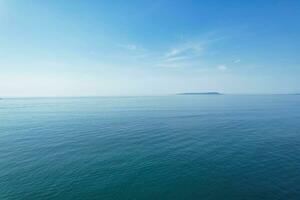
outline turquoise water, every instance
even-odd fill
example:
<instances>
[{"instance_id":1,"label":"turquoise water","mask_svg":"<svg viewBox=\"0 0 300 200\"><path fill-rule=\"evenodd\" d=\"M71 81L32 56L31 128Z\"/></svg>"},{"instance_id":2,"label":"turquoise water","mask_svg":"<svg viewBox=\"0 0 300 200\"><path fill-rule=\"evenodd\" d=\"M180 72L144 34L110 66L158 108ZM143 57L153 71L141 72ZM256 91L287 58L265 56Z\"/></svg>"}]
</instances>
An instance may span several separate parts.
<instances>
[{"instance_id":1,"label":"turquoise water","mask_svg":"<svg viewBox=\"0 0 300 200\"><path fill-rule=\"evenodd\" d=\"M161 199L165 200L192 199L226 200L285 199L300 199L300 95L223 95L219 96L190 96L81 98L42 98L6 99L0 100L0 200L68 199L147 200Z\"/></svg>"}]
</instances>

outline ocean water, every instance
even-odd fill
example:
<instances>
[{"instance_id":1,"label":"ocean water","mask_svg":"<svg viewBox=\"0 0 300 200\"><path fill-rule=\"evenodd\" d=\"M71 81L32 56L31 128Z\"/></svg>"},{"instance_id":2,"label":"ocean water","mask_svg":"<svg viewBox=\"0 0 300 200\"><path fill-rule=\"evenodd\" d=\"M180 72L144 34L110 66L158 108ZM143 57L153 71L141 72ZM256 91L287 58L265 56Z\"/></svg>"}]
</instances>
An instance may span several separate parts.
<instances>
[{"instance_id":1,"label":"ocean water","mask_svg":"<svg viewBox=\"0 0 300 200\"><path fill-rule=\"evenodd\" d=\"M200 199L217 200L296 199L300 199L300 95L222 95L218 96L180 96L146 97L58 98L40 98L6 99L0 100L0 200L45 200L50 199L75 200L79 199L128 200L179 200Z\"/></svg>"}]
</instances>

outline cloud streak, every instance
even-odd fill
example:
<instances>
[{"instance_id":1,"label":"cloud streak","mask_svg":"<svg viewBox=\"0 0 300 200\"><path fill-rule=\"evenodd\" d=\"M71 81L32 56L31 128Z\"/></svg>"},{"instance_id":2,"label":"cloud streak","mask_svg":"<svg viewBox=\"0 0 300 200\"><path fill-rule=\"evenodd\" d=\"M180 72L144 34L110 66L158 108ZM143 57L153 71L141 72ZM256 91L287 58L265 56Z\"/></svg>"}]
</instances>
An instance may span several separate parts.
<instances>
[{"instance_id":1,"label":"cloud streak","mask_svg":"<svg viewBox=\"0 0 300 200\"><path fill-rule=\"evenodd\" d=\"M222 64L223 65L219 65L218 64L217 69L221 71L226 71L228 69L227 66Z\"/></svg>"},{"instance_id":2,"label":"cloud streak","mask_svg":"<svg viewBox=\"0 0 300 200\"><path fill-rule=\"evenodd\" d=\"M137 47L134 43L122 44L117 45L126 51L121 53L131 58L131 60L135 60L133 64L137 66L143 66L169 68L187 68L196 67L198 68L205 63L205 55L214 44L227 38L223 37L217 37L210 35L205 37L199 38L200 37L194 38L196 37L185 39L186 40L181 39L181 42L176 43L165 49L165 51L155 51L143 48L144 47ZM219 66L218 69L223 71L227 69L225 65L223 66ZM207 65L206 68L210 68Z\"/></svg>"},{"instance_id":3,"label":"cloud streak","mask_svg":"<svg viewBox=\"0 0 300 200\"><path fill-rule=\"evenodd\" d=\"M124 49L132 51L137 50L137 46L134 44L119 44L116 46L118 46Z\"/></svg>"},{"instance_id":4,"label":"cloud streak","mask_svg":"<svg viewBox=\"0 0 300 200\"><path fill-rule=\"evenodd\" d=\"M202 62L204 58L203 55L208 49L211 45L225 38L221 37L207 37L209 38L197 39L193 39L191 38L182 43L175 45L163 54L160 59L159 62L158 66L171 67L177 66L178 67L199 66L201 62Z\"/></svg>"}]
</instances>

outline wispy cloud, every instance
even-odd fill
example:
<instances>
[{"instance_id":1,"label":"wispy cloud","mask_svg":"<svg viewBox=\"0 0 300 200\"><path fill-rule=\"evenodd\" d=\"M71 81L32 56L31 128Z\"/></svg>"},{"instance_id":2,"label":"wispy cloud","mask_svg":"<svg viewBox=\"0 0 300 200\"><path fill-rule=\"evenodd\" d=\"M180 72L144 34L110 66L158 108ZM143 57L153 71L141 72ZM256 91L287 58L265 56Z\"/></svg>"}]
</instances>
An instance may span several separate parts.
<instances>
[{"instance_id":1,"label":"wispy cloud","mask_svg":"<svg viewBox=\"0 0 300 200\"><path fill-rule=\"evenodd\" d=\"M242 61L239 59L237 59L232 62L236 63L240 63Z\"/></svg>"},{"instance_id":2,"label":"wispy cloud","mask_svg":"<svg viewBox=\"0 0 300 200\"><path fill-rule=\"evenodd\" d=\"M184 66L177 63L159 63L155 66L166 68L180 68Z\"/></svg>"},{"instance_id":3,"label":"wispy cloud","mask_svg":"<svg viewBox=\"0 0 300 200\"><path fill-rule=\"evenodd\" d=\"M208 37L204 38L199 38L195 39L193 38L185 39L185 41L175 45L167 51L160 57L158 66L168 67L168 66L172 67L177 66L177 67L181 66L184 67L200 65L200 64L203 60L203 54L208 50L209 46L225 38L223 37Z\"/></svg>"},{"instance_id":4,"label":"wispy cloud","mask_svg":"<svg viewBox=\"0 0 300 200\"><path fill-rule=\"evenodd\" d=\"M194 57L190 56L184 55L186 56L177 56L166 58L163 60L166 62L174 62L188 60Z\"/></svg>"},{"instance_id":5,"label":"wispy cloud","mask_svg":"<svg viewBox=\"0 0 300 200\"><path fill-rule=\"evenodd\" d=\"M134 44L118 44L118 46L124 49L132 51L137 50L137 46Z\"/></svg>"},{"instance_id":6,"label":"wispy cloud","mask_svg":"<svg viewBox=\"0 0 300 200\"><path fill-rule=\"evenodd\" d=\"M178 56L176 55L180 54L181 50L180 52L180 49L175 48L173 49L172 49L166 53L165 57L169 57Z\"/></svg>"},{"instance_id":7,"label":"wispy cloud","mask_svg":"<svg viewBox=\"0 0 300 200\"><path fill-rule=\"evenodd\" d=\"M228 69L227 66L222 64L223 65L219 65L218 64L217 69L221 71L226 71Z\"/></svg>"},{"instance_id":8,"label":"wispy cloud","mask_svg":"<svg viewBox=\"0 0 300 200\"><path fill-rule=\"evenodd\" d=\"M205 60L205 56L209 51L212 46L222 40L226 39L226 37L217 37L214 35L207 35L204 37L196 37L181 39L176 43L172 45L164 51L160 51L150 50L134 44L134 41L127 44L117 44L117 46L127 51L120 54L116 55L117 57L124 56L134 61L133 65L142 66L146 66L153 67L153 66L165 68L179 68L200 67L200 66L204 67ZM224 66L219 69L221 70L225 70L226 66Z\"/></svg>"}]
</instances>

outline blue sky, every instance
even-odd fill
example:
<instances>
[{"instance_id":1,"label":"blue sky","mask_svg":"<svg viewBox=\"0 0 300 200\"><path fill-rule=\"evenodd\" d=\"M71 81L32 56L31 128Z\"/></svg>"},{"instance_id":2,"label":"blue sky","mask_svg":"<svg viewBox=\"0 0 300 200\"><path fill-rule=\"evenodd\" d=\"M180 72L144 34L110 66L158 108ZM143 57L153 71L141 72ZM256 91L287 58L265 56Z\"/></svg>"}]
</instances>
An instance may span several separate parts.
<instances>
[{"instance_id":1,"label":"blue sky","mask_svg":"<svg viewBox=\"0 0 300 200\"><path fill-rule=\"evenodd\" d=\"M11 0L0 0L0 96L56 96L159 95L183 92L196 92L215 91L227 93L289 93L300 92L300 1L285 0L259 1L203 1L199 0L191 1L160 0L144 1L89 1L53 0L49 1Z\"/></svg>"}]
</instances>

